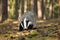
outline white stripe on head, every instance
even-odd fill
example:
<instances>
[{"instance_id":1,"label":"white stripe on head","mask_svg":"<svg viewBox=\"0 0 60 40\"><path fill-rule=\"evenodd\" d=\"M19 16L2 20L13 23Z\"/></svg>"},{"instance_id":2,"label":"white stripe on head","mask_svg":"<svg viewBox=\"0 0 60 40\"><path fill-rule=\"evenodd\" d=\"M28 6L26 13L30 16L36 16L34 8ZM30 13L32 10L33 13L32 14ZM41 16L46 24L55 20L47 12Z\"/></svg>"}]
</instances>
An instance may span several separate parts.
<instances>
[{"instance_id":1,"label":"white stripe on head","mask_svg":"<svg viewBox=\"0 0 60 40\"><path fill-rule=\"evenodd\" d=\"M27 18L24 18L24 29L28 29L27 28L26 24Z\"/></svg>"},{"instance_id":2,"label":"white stripe on head","mask_svg":"<svg viewBox=\"0 0 60 40\"><path fill-rule=\"evenodd\" d=\"M29 20L27 28L30 24L32 24L31 20L30 22Z\"/></svg>"},{"instance_id":3,"label":"white stripe on head","mask_svg":"<svg viewBox=\"0 0 60 40\"><path fill-rule=\"evenodd\" d=\"M21 23L22 28L23 26L23 24Z\"/></svg>"}]
</instances>

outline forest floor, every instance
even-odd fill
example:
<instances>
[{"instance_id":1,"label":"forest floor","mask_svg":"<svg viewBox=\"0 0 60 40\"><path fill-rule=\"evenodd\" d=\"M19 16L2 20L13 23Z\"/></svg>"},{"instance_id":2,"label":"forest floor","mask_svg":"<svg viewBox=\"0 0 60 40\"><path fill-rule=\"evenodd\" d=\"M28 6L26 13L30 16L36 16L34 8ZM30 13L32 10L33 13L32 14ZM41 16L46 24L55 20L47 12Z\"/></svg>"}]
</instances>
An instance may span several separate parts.
<instances>
[{"instance_id":1,"label":"forest floor","mask_svg":"<svg viewBox=\"0 0 60 40\"><path fill-rule=\"evenodd\" d=\"M30 29L32 30L27 30L19 31L18 28L19 28L18 25L18 21L7 20L3 23L0 23L0 40L60 40L60 19L53 19L51 20L39 20L38 19L36 28Z\"/></svg>"}]
</instances>

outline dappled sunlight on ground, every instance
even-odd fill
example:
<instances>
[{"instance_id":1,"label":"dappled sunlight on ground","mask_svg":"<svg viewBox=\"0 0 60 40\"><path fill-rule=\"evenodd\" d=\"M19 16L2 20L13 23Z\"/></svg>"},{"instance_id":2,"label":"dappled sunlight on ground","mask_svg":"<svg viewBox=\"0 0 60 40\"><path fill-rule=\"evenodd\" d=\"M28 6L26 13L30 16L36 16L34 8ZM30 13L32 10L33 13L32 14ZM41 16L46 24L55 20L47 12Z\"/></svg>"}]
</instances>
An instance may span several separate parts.
<instances>
[{"instance_id":1,"label":"dappled sunlight on ground","mask_svg":"<svg viewBox=\"0 0 60 40\"><path fill-rule=\"evenodd\" d=\"M18 28L19 28L18 25L18 21L14 20L16 21L10 20L12 21L6 20L5 22L0 24L0 39L3 40L16 40L20 39L33 40L58 40L60 36L60 22L56 21L52 22L53 21L47 21L48 23L47 22L46 24L46 20L42 20L38 21L41 22L37 24L36 28L30 29L32 30L27 30L19 31Z\"/></svg>"}]
</instances>

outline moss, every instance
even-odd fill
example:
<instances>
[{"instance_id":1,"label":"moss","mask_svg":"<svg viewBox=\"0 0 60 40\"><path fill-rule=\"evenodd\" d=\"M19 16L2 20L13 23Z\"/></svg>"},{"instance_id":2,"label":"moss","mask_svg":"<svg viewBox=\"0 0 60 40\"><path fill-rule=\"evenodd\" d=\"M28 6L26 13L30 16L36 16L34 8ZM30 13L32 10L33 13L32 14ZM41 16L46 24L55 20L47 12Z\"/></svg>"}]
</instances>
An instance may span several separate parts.
<instances>
[{"instance_id":1,"label":"moss","mask_svg":"<svg viewBox=\"0 0 60 40\"><path fill-rule=\"evenodd\" d=\"M48 34L49 37L57 37L59 35L55 34Z\"/></svg>"},{"instance_id":2,"label":"moss","mask_svg":"<svg viewBox=\"0 0 60 40\"><path fill-rule=\"evenodd\" d=\"M30 38L34 37L38 35L38 32L35 30L31 31L32 32L28 35L24 35L29 38Z\"/></svg>"},{"instance_id":3,"label":"moss","mask_svg":"<svg viewBox=\"0 0 60 40\"><path fill-rule=\"evenodd\" d=\"M39 33L35 30L31 32L30 35L33 36L37 35Z\"/></svg>"}]
</instances>

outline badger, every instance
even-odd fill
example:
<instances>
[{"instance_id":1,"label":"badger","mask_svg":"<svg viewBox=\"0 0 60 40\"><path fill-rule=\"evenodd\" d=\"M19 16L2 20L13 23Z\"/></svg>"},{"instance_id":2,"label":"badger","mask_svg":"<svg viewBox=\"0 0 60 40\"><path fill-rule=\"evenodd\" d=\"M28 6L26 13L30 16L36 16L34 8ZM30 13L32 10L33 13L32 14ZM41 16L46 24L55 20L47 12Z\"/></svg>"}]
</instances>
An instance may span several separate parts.
<instances>
[{"instance_id":1,"label":"badger","mask_svg":"<svg viewBox=\"0 0 60 40\"><path fill-rule=\"evenodd\" d=\"M19 31L21 31L27 29L31 29L36 26L36 13L32 11L27 11L29 12L25 12L21 17L19 24Z\"/></svg>"}]
</instances>

